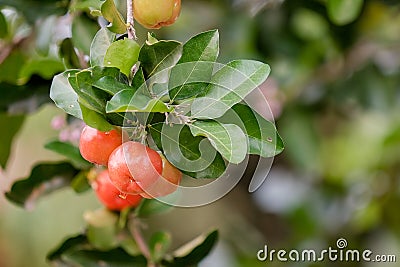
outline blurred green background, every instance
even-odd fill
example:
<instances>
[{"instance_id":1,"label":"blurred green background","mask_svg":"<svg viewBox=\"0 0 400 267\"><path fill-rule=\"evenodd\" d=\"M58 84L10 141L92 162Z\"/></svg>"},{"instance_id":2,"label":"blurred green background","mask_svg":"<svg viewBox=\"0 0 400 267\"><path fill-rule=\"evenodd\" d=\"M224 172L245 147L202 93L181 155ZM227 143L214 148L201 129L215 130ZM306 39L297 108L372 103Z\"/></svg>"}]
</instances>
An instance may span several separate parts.
<instances>
[{"instance_id":1,"label":"blurred green background","mask_svg":"<svg viewBox=\"0 0 400 267\"><path fill-rule=\"evenodd\" d=\"M174 39L184 41L201 31L218 28L221 39L221 62L239 58L257 59L270 64L272 72L266 83L261 88L267 99L274 115L277 127L286 145L285 151L276 158L267 180L257 192L250 194L247 190L254 165L250 164L248 174L230 194L217 202L201 208L179 209L149 219L149 229L166 229L172 233L176 246L211 228L220 228L222 238L214 251L200 266L208 266L399 266L398 263L301 263L259 262L255 254L266 245L276 249L326 248L335 245L338 238L346 238L351 249L370 249L376 254L394 254L400 260L400 2L387 0L350 1L339 11L329 5L337 0L221 0L209 1L183 0L182 14L175 25L155 32L159 39ZM0 101L1 112L12 114L28 113L22 127L14 139L7 167L0 172L0 190L5 192L16 179L27 176L33 163L60 159L57 155L44 149L42 145L59 134L51 126L52 118L63 113L48 102L47 96L52 75L64 69L58 55L57 42L72 35L75 45L84 53L90 43L90 33L95 32L97 21L77 6L90 1L72 1L81 16L64 15L65 11L51 1L0 1L3 16L9 23L7 33L0 32L0 94L8 96L10 91L26 90L26 98L11 102L6 98ZM39 201L35 207L27 211L13 205L0 196L0 267L46 267L45 254L67 235L75 234L83 229L82 212L100 206L91 192L77 196L70 190L61 190ZM146 31L138 26L139 41L143 42ZM0 123L3 132L9 125L9 120L1 118ZM0 143L8 137L1 135Z\"/></svg>"}]
</instances>

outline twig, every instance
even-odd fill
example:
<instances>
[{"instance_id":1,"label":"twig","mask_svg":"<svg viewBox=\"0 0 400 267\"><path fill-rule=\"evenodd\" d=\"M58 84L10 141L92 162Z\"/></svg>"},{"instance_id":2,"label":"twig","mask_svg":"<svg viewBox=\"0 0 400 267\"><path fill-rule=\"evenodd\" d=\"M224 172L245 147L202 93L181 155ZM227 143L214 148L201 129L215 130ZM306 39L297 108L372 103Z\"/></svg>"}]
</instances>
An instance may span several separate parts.
<instances>
[{"instance_id":1,"label":"twig","mask_svg":"<svg viewBox=\"0 0 400 267\"><path fill-rule=\"evenodd\" d=\"M129 229L141 252L148 262L148 267L156 267L157 265L151 260L151 256L150 251L146 242L145 241L143 236L140 230L140 222L136 220L138 219L134 217L133 218L129 227Z\"/></svg>"},{"instance_id":2,"label":"twig","mask_svg":"<svg viewBox=\"0 0 400 267\"><path fill-rule=\"evenodd\" d=\"M134 27L133 9L133 0L127 0L127 26L128 38L136 40L137 39Z\"/></svg>"},{"instance_id":3,"label":"twig","mask_svg":"<svg viewBox=\"0 0 400 267\"><path fill-rule=\"evenodd\" d=\"M11 44L5 45L2 47L0 47L0 64L2 64L7 57L13 52L14 48L20 45L27 37L21 37L19 38L15 38L17 39L13 40Z\"/></svg>"},{"instance_id":4,"label":"twig","mask_svg":"<svg viewBox=\"0 0 400 267\"><path fill-rule=\"evenodd\" d=\"M0 56L0 64L2 64L5 59L10 55L13 49L13 46L12 45L8 45L1 49Z\"/></svg>"},{"instance_id":5,"label":"twig","mask_svg":"<svg viewBox=\"0 0 400 267\"><path fill-rule=\"evenodd\" d=\"M87 60L85 58L85 54L82 52L80 50L77 56L78 56L79 63L82 69L85 69L89 67L88 64Z\"/></svg>"}]
</instances>

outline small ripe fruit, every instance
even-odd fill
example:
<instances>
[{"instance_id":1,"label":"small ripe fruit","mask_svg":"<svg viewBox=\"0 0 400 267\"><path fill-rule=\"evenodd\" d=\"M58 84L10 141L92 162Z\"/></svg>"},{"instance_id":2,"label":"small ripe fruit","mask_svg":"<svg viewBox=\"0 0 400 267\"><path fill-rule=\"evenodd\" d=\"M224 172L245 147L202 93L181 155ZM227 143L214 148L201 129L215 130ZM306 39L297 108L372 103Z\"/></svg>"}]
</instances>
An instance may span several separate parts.
<instances>
[{"instance_id":1,"label":"small ripe fruit","mask_svg":"<svg viewBox=\"0 0 400 267\"><path fill-rule=\"evenodd\" d=\"M162 171L163 165L161 157L157 152L138 142L129 141L124 143L113 151L109 158L108 167L111 182L121 191L127 194L139 194L144 193L144 190L152 186L159 178Z\"/></svg>"},{"instance_id":2,"label":"small ripe fruit","mask_svg":"<svg viewBox=\"0 0 400 267\"><path fill-rule=\"evenodd\" d=\"M109 209L112 210L120 211L128 207L134 207L138 206L142 198L140 195L130 195L122 196L120 191L114 186L110 180L108 170L104 170L99 174L97 178L92 184L92 186L97 196L101 203Z\"/></svg>"},{"instance_id":3,"label":"small ripe fruit","mask_svg":"<svg viewBox=\"0 0 400 267\"><path fill-rule=\"evenodd\" d=\"M143 26L149 29L156 29L173 24L176 20L180 13L181 7L181 0L133 0L133 11L135 19Z\"/></svg>"},{"instance_id":4,"label":"small ripe fruit","mask_svg":"<svg viewBox=\"0 0 400 267\"><path fill-rule=\"evenodd\" d=\"M117 130L112 130L107 132L103 132L89 126L85 126L81 134L79 146L80 152L83 158L93 163L106 166L110 155L116 148L122 144L122 132Z\"/></svg>"},{"instance_id":5,"label":"small ripe fruit","mask_svg":"<svg viewBox=\"0 0 400 267\"><path fill-rule=\"evenodd\" d=\"M142 197L147 198L153 198L165 196L171 194L176 191L182 177L182 173L175 167L166 159L162 156L163 167L161 176L150 188L146 189L146 192L141 194Z\"/></svg>"}]
</instances>

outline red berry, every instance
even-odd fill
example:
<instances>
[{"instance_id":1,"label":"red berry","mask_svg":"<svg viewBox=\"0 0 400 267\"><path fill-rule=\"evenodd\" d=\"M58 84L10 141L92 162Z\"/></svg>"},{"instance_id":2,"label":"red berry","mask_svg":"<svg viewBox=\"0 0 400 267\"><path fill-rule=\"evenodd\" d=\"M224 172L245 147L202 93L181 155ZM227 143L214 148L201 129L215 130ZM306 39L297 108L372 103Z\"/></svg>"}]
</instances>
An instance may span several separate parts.
<instances>
[{"instance_id":1,"label":"red berry","mask_svg":"<svg viewBox=\"0 0 400 267\"><path fill-rule=\"evenodd\" d=\"M103 170L98 176L96 180L92 183L92 187L93 187L96 194L101 203L109 209L112 210L120 211L128 207L136 207L140 202L142 198L140 195L123 195L113 184L110 180L108 170Z\"/></svg>"},{"instance_id":2,"label":"red berry","mask_svg":"<svg viewBox=\"0 0 400 267\"><path fill-rule=\"evenodd\" d=\"M121 192L129 194L138 194L142 193L148 188L152 186L159 178L162 171L162 160L160 156L157 152L138 142L129 141L124 143L113 151L109 158L108 167L111 181Z\"/></svg>"},{"instance_id":3,"label":"red berry","mask_svg":"<svg viewBox=\"0 0 400 267\"><path fill-rule=\"evenodd\" d=\"M180 182L183 174L166 159L162 157L163 164L163 168L162 173L158 180L149 188L145 191L147 192L141 194L142 197L147 198L154 198L168 195L175 192Z\"/></svg>"},{"instance_id":4,"label":"red berry","mask_svg":"<svg viewBox=\"0 0 400 267\"><path fill-rule=\"evenodd\" d=\"M89 126L85 126L81 134L79 146L80 152L83 158L93 163L106 166L110 155L116 148L122 144L122 132L117 130L112 130L107 132L103 132Z\"/></svg>"}]
</instances>

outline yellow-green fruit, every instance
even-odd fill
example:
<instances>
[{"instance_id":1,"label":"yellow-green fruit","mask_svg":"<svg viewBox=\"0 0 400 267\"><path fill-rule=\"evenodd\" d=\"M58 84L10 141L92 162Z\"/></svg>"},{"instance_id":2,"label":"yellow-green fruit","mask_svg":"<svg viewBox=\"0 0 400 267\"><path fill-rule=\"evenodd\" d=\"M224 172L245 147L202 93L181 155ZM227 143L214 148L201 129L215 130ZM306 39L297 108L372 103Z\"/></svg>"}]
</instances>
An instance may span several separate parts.
<instances>
[{"instance_id":1,"label":"yellow-green fruit","mask_svg":"<svg viewBox=\"0 0 400 267\"><path fill-rule=\"evenodd\" d=\"M133 0L133 14L137 22L143 26L149 29L156 29L173 24L176 20L180 13L181 7L181 0Z\"/></svg>"}]
</instances>

